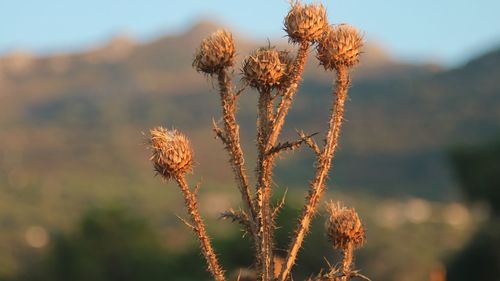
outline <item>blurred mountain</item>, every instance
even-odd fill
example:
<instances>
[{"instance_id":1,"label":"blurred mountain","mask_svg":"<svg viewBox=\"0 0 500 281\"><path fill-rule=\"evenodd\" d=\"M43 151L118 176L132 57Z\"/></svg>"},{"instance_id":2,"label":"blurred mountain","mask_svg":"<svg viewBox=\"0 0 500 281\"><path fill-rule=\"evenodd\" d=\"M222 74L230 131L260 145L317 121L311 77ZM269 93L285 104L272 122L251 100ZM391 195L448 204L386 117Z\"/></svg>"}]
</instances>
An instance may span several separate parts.
<instances>
[{"instance_id":1,"label":"blurred mountain","mask_svg":"<svg viewBox=\"0 0 500 281\"><path fill-rule=\"evenodd\" d=\"M196 178L213 183L227 182L232 179L222 146L211 134L211 119L220 115L216 90L208 78L195 72L191 66L193 54L200 40L220 26L210 22L201 22L185 32L142 44L127 36L119 36L101 47L78 53L37 57L26 52L19 52L0 58L0 137L2 144L0 151L0 171L11 184L21 183L24 176L49 181L68 175L90 178L95 175L146 177L152 175L141 133L151 127L160 125L182 129L193 139L198 165L195 172ZM454 194L454 181L450 174L444 157L446 148L455 143L484 141L497 136L500 130L500 85L497 80L500 74L500 50L485 55L459 68L448 70L433 63L413 64L394 60L377 44L368 42L360 65L355 72L340 153L335 161L332 183L346 190L365 190L378 194L410 194L435 198L443 198ZM332 73L323 73L312 52L303 83L283 134L285 138L294 137L295 128L310 132L324 132L331 98ZM279 162L277 183L281 186L306 186L311 174L303 165L312 165L310 153L306 151L288 156ZM245 149L250 155L254 149L256 94L250 91L241 98L239 117ZM265 38L258 43L236 34L239 59L256 46L269 44ZM283 38L272 43L292 50ZM239 67L235 67L235 79L238 83Z\"/></svg>"}]
</instances>

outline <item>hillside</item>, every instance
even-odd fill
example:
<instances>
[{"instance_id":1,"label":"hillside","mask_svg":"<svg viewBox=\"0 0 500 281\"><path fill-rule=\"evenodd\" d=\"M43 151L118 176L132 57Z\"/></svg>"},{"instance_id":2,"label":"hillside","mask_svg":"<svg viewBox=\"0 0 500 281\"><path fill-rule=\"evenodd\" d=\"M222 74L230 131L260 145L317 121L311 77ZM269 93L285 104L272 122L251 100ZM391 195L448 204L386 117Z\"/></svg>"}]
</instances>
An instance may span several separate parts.
<instances>
[{"instance_id":1,"label":"hillside","mask_svg":"<svg viewBox=\"0 0 500 281\"><path fill-rule=\"evenodd\" d=\"M176 126L193 138L197 160L196 177L211 183L225 183L231 178L221 146L213 137L210 127L212 117L219 116L218 99L209 81L191 68L192 55L200 39L218 27L211 23L200 23L185 33L161 38L152 42L138 43L127 37L116 38L103 47L75 54L64 54L38 58L25 53L19 53L0 58L0 137L2 141L0 172L13 185L20 181L51 181L71 176L87 178L105 175L111 177L148 177L151 173L140 133L155 125ZM498 136L500 129L500 86L496 81L500 73L500 50L477 59L458 69L444 70L434 65L413 65L392 60L378 45L369 43L361 65L356 71L346 118L348 122L342 138L341 151L335 162L333 184L344 190L367 190L375 194L393 195L410 194L441 199L454 194L454 183L445 158L446 149L454 144L465 142L480 142ZM311 132L324 131L330 93L331 76L320 71L312 55L303 84L286 126L285 136L292 136L296 128ZM288 155L279 163L277 184L284 186L305 186L310 175L301 167L310 161L306 151L295 155ZM256 95L249 91L242 99L239 114L246 151L253 151ZM255 46L268 44L266 40L256 43L237 35L240 58Z\"/></svg>"}]
</instances>

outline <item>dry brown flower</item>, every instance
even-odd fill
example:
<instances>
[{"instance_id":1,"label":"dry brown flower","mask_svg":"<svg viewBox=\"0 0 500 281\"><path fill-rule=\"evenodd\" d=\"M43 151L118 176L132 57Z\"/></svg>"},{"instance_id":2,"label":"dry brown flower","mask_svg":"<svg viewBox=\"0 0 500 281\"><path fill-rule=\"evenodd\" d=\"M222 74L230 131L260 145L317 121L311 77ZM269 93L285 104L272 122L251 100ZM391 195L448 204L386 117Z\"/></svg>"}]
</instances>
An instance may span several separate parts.
<instances>
[{"instance_id":1,"label":"dry brown flower","mask_svg":"<svg viewBox=\"0 0 500 281\"><path fill-rule=\"evenodd\" d=\"M202 41L195 54L193 65L197 71L209 74L214 74L221 70L234 64L235 51L235 47L232 35L231 33L224 30L218 30Z\"/></svg>"},{"instance_id":2,"label":"dry brown flower","mask_svg":"<svg viewBox=\"0 0 500 281\"><path fill-rule=\"evenodd\" d=\"M281 60L282 54L274 48L259 48L252 53L249 57L247 57L243 63L243 73L244 79L248 82L250 86L260 89L270 89L279 85L282 78L285 73L287 67Z\"/></svg>"},{"instance_id":3,"label":"dry brown flower","mask_svg":"<svg viewBox=\"0 0 500 281\"><path fill-rule=\"evenodd\" d=\"M329 213L329 218L326 224L327 232L328 237L334 248L339 249L346 249L351 245L355 248L361 247L365 241L365 231L360 219L355 209L345 207L339 203L328 202L327 209Z\"/></svg>"},{"instance_id":4,"label":"dry brown flower","mask_svg":"<svg viewBox=\"0 0 500 281\"><path fill-rule=\"evenodd\" d=\"M363 43L363 39L357 29L347 24L342 24L334 27L331 26L318 42L317 49L317 57L320 62L320 64L324 66L325 70L330 70L337 69L340 67L351 67L358 63L361 50Z\"/></svg>"},{"instance_id":5,"label":"dry brown flower","mask_svg":"<svg viewBox=\"0 0 500 281\"><path fill-rule=\"evenodd\" d=\"M294 59L291 55L289 51L284 50L280 51L279 50L279 55L281 63L284 65L285 71L278 86L279 89L283 89L288 83L291 77L291 73L293 69L294 63Z\"/></svg>"},{"instance_id":6,"label":"dry brown flower","mask_svg":"<svg viewBox=\"0 0 500 281\"><path fill-rule=\"evenodd\" d=\"M291 8L284 21L285 29L291 41L296 43L305 41L309 42L313 42L319 39L327 28L328 24L325 7L320 4L302 4L298 2L292 3Z\"/></svg>"},{"instance_id":7,"label":"dry brown flower","mask_svg":"<svg viewBox=\"0 0 500 281\"><path fill-rule=\"evenodd\" d=\"M192 170L193 162L193 152L189 140L181 133L174 129L170 130L161 127L157 127L150 130L150 139L149 143L152 150L152 155L150 159L153 163L156 172L166 179L172 179L176 181L183 195L188 213L190 217L190 222L180 219L197 234L200 244L201 252L204 256L207 263L208 269L216 281L225 281L224 272L218 261L216 253L212 246L204 223L199 211L196 195L198 187L191 190L184 175Z\"/></svg>"},{"instance_id":8,"label":"dry brown flower","mask_svg":"<svg viewBox=\"0 0 500 281\"><path fill-rule=\"evenodd\" d=\"M174 129L168 130L162 127L157 127L150 130L150 144L152 151L152 155L150 159L157 173L161 175L167 180L173 178L183 175L191 171L193 166L193 152L189 140L181 133Z\"/></svg>"}]
</instances>

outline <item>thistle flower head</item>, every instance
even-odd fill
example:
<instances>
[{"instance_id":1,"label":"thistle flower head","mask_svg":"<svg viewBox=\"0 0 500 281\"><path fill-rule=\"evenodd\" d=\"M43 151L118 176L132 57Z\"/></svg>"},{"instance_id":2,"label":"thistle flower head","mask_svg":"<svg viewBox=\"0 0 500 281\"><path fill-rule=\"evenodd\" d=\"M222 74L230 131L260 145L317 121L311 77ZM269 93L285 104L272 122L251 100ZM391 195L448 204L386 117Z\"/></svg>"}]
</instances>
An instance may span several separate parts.
<instances>
[{"instance_id":1,"label":"thistle flower head","mask_svg":"<svg viewBox=\"0 0 500 281\"><path fill-rule=\"evenodd\" d=\"M334 248L339 249L345 249L351 244L355 249L361 247L365 241L365 231L360 219L354 208L349 208L342 206L339 202L338 204L331 202L327 204L327 209L329 213L329 218L326 224L327 232L328 237Z\"/></svg>"},{"instance_id":2,"label":"thistle flower head","mask_svg":"<svg viewBox=\"0 0 500 281\"><path fill-rule=\"evenodd\" d=\"M224 68L232 66L234 64L235 48L232 34L223 30L218 30L202 41L195 54L193 65L198 72L202 72L208 74L213 74Z\"/></svg>"},{"instance_id":3,"label":"thistle flower head","mask_svg":"<svg viewBox=\"0 0 500 281\"><path fill-rule=\"evenodd\" d=\"M319 4L302 4L299 2L294 2L284 21L285 30L288 34L289 37L292 42L313 42L317 40L321 37L328 25L326 11L323 5Z\"/></svg>"},{"instance_id":4,"label":"thistle flower head","mask_svg":"<svg viewBox=\"0 0 500 281\"><path fill-rule=\"evenodd\" d=\"M279 85L286 71L286 64L280 59L284 58L282 54L274 48L259 48L248 57L247 57L243 63L243 76L250 86L260 89L270 89Z\"/></svg>"},{"instance_id":5,"label":"thistle flower head","mask_svg":"<svg viewBox=\"0 0 500 281\"><path fill-rule=\"evenodd\" d=\"M317 47L317 57L321 65L323 65L326 70L332 70L342 66L351 67L358 63L361 50L363 43L363 39L358 30L351 26L346 24L342 24L334 27L330 27L319 41Z\"/></svg>"},{"instance_id":6,"label":"thistle flower head","mask_svg":"<svg viewBox=\"0 0 500 281\"><path fill-rule=\"evenodd\" d=\"M193 153L188 139L181 133L174 129L168 130L161 127L157 127L150 130L150 138L149 142L152 150L152 155L150 159L152 161L155 171L166 179L168 179L182 175L191 171L193 164Z\"/></svg>"}]
</instances>

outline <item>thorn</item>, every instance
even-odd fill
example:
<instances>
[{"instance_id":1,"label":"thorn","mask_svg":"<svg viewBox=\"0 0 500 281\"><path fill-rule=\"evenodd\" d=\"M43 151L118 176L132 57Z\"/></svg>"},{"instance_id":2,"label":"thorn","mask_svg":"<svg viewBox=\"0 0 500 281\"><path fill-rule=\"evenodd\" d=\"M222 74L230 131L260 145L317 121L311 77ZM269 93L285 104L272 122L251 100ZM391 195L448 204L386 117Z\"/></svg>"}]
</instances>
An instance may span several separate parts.
<instances>
[{"instance_id":1,"label":"thorn","mask_svg":"<svg viewBox=\"0 0 500 281\"><path fill-rule=\"evenodd\" d=\"M352 277L357 277L364 280L369 281L371 281L371 279L370 279L366 276L360 273L358 272L360 271L353 271L348 274Z\"/></svg>"},{"instance_id":2,"label":"thorn","mask_svg":"<svg viewBox=\"0 0 500 281\"><path fill-rule=\"evenodd\" d=\"M195 230L196 230L195 226L194 226L178 215L176 213L176 217L188 227L194 231Z\"/></svg>"},{"instance_id":3,"label":"thorn","mask_svg":"<svg viewBox=\"0 0 500 281\"><path fill-rule=\"evenodd\" d=\"M196 197L198 193L198 192L201 187L201 184L199 183L197 183L194 188L193 193Z\"/></svg>"},{"instance_id":4,"label":"thorn","mask_svg":"<svg viewBox=\"0 0 500 281\"><path fill-rule=\"evenodd\" d=\"M311 138L311 137L316 134L312 134L312 135L300 137L302 138L298 140L291 142L288 141L283 143L279 143L275 146L270 149L266 154L269 156L273 156L287 150L292 150L292 151L300 147L303 143L307 143L307 140Z\"/></svg>"},{"instance_id":5,"label":"thorn","mask_svg":"<svg viewBox=\"0 0 500 281\"><path fill-rule=\"evenodd\" d=\"M224 212L220 214L219 219L231 219L232 222L236 222L240 224L245 232L251 232L251 224L247 214L243 211L241 211L241 210L237 212L232 209L229 210Z\"/></svg>"},{"instance_id":6,"label":"thorn","mask_svg":"<svg viewBox=\"0 0 500 281\"><path fill-rule=\"evenodd\" d=\"M332 266L326 257L324 256L323 258L327 265L329 269L330 269L334 268Z\"/></svg>"},{"instance_id":7,"label":"thorn","mask_svg":"<svg viewBox=\"0 0 500 281\"><path fill-rule=\"evenodd\" d=\"M319 146L317 144L312 137L318 134L318 132L312 134L308 136L302 131L297 130L298 135L303 139L304 139L305 143L309 146L318 157L321 155L321 150Z\"/></svg>"},{"instance_id":8,"label":"thorn","mask_svg":"<svg viewBox=\"0 0 500 281\"><path fill-rule=\"evenodd\" d=\"M217 138L221 139L222 142L226 145L228 145L228 142L226 137L222 129L218 127L217 122L216 123L215 119L212 119L213 126L213 130L215 133Z\"/></svg>"},{"instance_id":9,"label":"thorn","mask_svg":"<svg viewBox=\"0 0 500 281\"><path fill-rule=\"evenodd\" d=\"M244 85L236 92L234 96L237 98L238 97L243 93L247 86L246 84Z\"/></svg>"},{"instance_id":10,"label":"thorn","mask_svg":"<svg viewBox=\"0 0 500 281\"><path fill-rule=\"evenodd\" d=\"M284 207L285 203L286 196L288 191L288 188L286 188L282 198L278 205L274 208L272 215L273 220L276 220L280 210Z\"/></svg>"}]
</instances>

